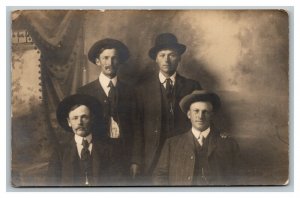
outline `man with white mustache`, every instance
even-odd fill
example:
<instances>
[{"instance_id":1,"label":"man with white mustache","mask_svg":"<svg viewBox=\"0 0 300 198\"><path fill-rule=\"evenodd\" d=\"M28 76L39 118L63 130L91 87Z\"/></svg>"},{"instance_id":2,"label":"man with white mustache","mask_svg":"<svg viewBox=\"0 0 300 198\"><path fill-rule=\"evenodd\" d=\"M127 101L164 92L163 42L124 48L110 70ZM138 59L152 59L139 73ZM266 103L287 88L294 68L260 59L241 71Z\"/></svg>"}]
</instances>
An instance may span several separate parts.
<instances>
[{"instance_id":1,"label":"man with white mustache","mask_svg":"<svg viewBox=\"0 0 300 198\"><path fill-rule=\"evenodd\" d=\"M73 134L72 138L68 141L56 148L49 161L47 182L51 186L99 186L112 185L107 174L110 163L108 154L110 149L108 144L106 142L99 139L95 139L93 134L103 122L100 122L102 115L100 105L96 98L86 95L75 94L64 98L59 104L57 108L57 120L61 127L67 132ZM95 120L99 120L96 124Z\"/></svg>"},{"instance_id":2,"label":"man with white mustache","mask_svg":"<svg viewBox=\"0 0 300 198\"><path fill-rule=\"evenodd\" d=\"M129 86L118 77L118 72L119 70L129 58L129 51L126 45L121 42L121 41L109 38L108 38L97 41L93 44L88 53L88 59L98 67L101 69L101 73L97 79L79 88L78 93L90 95L98 99L101 104L103 110L104 124L104 129L99 131L99 132L96 136L108 142L111 147L111 173L113 173L112 177L115 177L116 184L118 184L126 181L129 177L129 166L132 148L131 145L133 131L132 126L133 96L131 87ZM100 132L104 130L104 134Z\"/></svg>"}]
</instances>

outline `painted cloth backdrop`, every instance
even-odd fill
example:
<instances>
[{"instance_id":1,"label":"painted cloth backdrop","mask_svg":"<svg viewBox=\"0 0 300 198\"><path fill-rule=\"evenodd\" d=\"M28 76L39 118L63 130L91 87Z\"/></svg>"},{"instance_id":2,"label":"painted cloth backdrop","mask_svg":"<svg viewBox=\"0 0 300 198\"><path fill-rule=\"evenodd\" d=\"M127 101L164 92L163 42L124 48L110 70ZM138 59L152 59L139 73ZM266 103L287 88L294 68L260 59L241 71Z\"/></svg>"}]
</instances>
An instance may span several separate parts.
<instances>
[{"instance_id":1,"label":"painted cloth backdrop","mask_svg":"<svg viewBox=\"0 0 300 198\"><path fill-rule=\"evenodd\" d=\"M67 95L74 93L78 87L82 85L84 64L83 49L83 25L84 15L73 11L17 11L14 15L19 15L13 22L12 26L13 30L18 29L24 29L32 37L32 48L38 52L39 58L30 57L24 63L24 54L29 51L15 47L13 50L13 55L20 54L23 59L22 70L27 72L28 76L20 76L21 79L32 83L31 87L36 87L40 86L40 94L39 98L41 102L37 102L33 101L35 94L29 90L22 94L15 88L18 84L21 88L24 84L13 81L12 98L13 107L17 109L23 105L17 99L25 95L32 95L31 100L24 99L24 103L30 103L32 111L25 113L19 110L15 111L12 118L13 128L13 157L12 161L13 173L13 181L14 185L28 185L32 184L37 185L43 185L42 177L47 166L47 161L51 152L53 147L58 146L58 142L63 142L67 139L66 135L57 123L55 114L57 104ZM35 59L40 69L36 71L31 63ZM39 75L40 81L36 85L32 77ZM16 43L14 46L19 46L25 44ZM13 69L13 75L19 75ZM17 61L13 60L13 68Z\"/></svg>"}]
</instances>

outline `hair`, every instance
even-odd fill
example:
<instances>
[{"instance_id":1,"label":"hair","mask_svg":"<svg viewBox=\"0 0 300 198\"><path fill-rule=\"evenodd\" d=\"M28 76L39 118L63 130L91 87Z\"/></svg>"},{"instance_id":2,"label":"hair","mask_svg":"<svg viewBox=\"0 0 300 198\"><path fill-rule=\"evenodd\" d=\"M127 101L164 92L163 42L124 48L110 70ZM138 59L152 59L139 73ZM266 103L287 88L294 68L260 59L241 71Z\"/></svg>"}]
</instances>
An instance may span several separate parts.
<instances>
[{"instance_id":1,"label":"hair","mask_svg":"<svg viewBox=\"0 0 300 198\"><path fill-rule=\"evenodd\" d=\"M96 58L99 58L100 55L104 50L109 49L115 49L117 53L118 56L119 54L119 52L117 48L113 46L108 45L104 47L103 47L99 50L98 51L96 54Z\"/></svg>"},{"instance_id":2,"label":"hair","mask_svg":"<svg viewBox=\"0 0 300 198\"><path fill-rule=\"evenodd\" d=\"M90 107L85 104L76 104L74 105L69 109L68 116L69 117L70 112L74 110L80 106L82 106L82 105L87 107L89 109L90 115L93 119L94 115L93 111L90 109Z\"/></svg>"}]
</instances>

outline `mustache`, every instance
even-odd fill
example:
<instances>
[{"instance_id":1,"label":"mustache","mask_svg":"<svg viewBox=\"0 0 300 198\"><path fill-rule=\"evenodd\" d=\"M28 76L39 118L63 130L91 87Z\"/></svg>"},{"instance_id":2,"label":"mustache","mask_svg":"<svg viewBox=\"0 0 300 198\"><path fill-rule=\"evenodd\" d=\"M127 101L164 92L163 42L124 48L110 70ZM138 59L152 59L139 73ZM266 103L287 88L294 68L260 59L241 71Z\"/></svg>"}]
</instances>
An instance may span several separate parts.
<instances>
[{"instance_id":1,"label":"mustache","mask_svg":"<svg viewBox=\"0 0 300 198\"><path fill-rule=\"evenodd\" d=\"M87 130L87 128L82 126L80 126L75 129L77 130Z\"/></svg>"}]
</instances>

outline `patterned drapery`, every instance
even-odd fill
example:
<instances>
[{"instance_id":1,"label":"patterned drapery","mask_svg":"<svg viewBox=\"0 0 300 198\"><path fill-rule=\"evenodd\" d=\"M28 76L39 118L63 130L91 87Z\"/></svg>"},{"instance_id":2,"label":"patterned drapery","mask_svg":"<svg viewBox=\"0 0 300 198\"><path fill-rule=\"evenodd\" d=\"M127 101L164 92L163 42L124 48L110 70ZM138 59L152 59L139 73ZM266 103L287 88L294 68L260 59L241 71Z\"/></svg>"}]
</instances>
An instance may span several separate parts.
<instances>
[{"instance_id":1,"label":"patterned drapery","mask_svg":"<svg viewBox=\"0 0 300 198\"><path fill-rule=\"evenodd\" d=\"M31 36L38 47L41 51L41 66L43 95L43 99L49 119L49 123L55 134L56 140L63 140L63 133L57 124L55 113L57 104L66 96L75 93L77 88L82 85L83 73L85 66L85 58L83 50L84 44L83 34L84 32L83 28L84 12L76 11L54 10L56 11L46 10L37 10L35 11L23 11L21 14Z\"/></svg>"}]
</instances>

